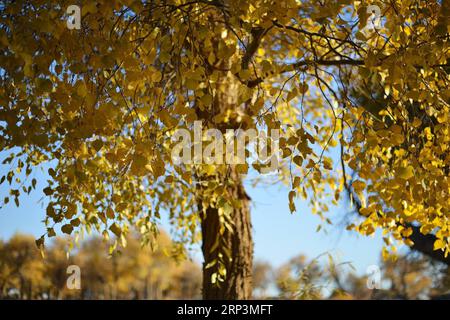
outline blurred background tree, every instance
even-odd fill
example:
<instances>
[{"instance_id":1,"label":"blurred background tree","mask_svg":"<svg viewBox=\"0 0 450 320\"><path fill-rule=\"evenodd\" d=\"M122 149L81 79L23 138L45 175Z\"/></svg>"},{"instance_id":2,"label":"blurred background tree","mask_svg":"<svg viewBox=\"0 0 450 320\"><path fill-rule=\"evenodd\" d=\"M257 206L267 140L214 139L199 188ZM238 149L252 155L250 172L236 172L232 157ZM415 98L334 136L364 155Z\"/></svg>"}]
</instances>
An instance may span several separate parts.
<instances>
[{"instance_id":1,"label":"blurred background tree","mask_svg":"<svg viewBox=\"0 0 450 320\"><path fill-rule=\"evenodd\" d=\"M424 255L411 251L403 255L393 256L385 260L380 256L380 289L369 289L367 285L368 276L356 274L350 263L339 263L329 254L310 260L303 255L296 256L276 271L274 279L277 290L277 297L284 299L388 299L448 299L450 291L449 270L447 265L436 261ZM329 258L325 262L320 262L325 256Z\"/></svg>"},{"instance_id":2,"label":"blurred background tree","mask_svg":"<svg viewBox=\"0 0 450 320\"><path fill-rule=\"evenodd\" d=\"M67 254L70 242L63 238L56 238L45 251L42 258L33 236L18 234L7 241L0 243L0 299L182 299L191 299L200 298L201 276L201 267L187 259L177 263L171 256L176 244L162 231L160 237L153 248L149 246L142 247L136 236L130 235L127 239L127 248L121 251L116 251L111 255L107 255L109 243L97 237L91 238L82 243L80 248L71 250L71 255ZM66 283L68 278L67 269L71 265L76 265L80 267L81 273L81 290L68 290Z\"/></svg>"},{"instance_id":3,"label":"blurred background tree","mask_svg":"<svg viewBox=\"0 0 450 320\"><path fill-rule=\"evenodd\" d=\"M253 266L253 295L256 299L264 297L267 295L267 291L269 288L274 276L274 272L273 268L271 264L265 261L260 261L256 260Z\"/></svg>"}]
</instances>

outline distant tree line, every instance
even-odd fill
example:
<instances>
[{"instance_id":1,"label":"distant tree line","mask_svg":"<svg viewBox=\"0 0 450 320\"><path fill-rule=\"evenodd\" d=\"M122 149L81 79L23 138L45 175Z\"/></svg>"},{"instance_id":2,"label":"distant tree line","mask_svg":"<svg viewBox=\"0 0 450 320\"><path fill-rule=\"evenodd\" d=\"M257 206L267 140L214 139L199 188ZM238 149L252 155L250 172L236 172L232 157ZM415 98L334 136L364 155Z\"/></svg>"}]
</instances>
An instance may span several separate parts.
<instances>
[{"instance_id":1,"label":"distant tree line","mask_svg":"<svg viewBox=\"0 0 450 320\"><path fill-rule=\"evenodd\" d=\"M29 235L16 234L6 242L0 242L0 299L182 299L192 299L201 297L201 268L193 262L186 260L177 263L171 256L171 252L175 247L167 235L162 233L153 249L149 246L141 247L140 242L132 236L128 237L126 249L119 251L115 251L113 255L108 255L108 245L101 238L95 237L84 241L79 248L73 250L68 254L69 243L66 239L57 237L45 250L43 258L36 245L34 237ZM67 285L67 279L72 275L67 273L67 268L71 265L79 266L81 273L81 285L79 290L69 289Z\"/></svg>"}]
</instances>

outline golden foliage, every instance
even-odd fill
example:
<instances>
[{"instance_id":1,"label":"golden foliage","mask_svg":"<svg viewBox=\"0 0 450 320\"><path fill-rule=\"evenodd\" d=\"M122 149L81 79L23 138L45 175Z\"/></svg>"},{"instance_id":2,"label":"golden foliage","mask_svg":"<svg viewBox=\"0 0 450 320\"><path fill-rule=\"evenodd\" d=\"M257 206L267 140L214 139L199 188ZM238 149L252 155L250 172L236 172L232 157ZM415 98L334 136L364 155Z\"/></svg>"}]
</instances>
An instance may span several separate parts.
<instances>
[{"instance_id":1,"label":"golden foliage","mask_svg":"<svg viewBox=\"0 0 450 320\"><path fill-rule=\"evenodd\" d=\"M43 190L49 201L47 209L48 238L55 234L55 224L66 234L77 234L84 229L98 229L107 238L111 232L123 244L131 224L144 235L152 232L161 210L167 210L182 240L197 241L199 216L195 209L198 192L208 205L236 207L240 204L223 192L226 181L214 177L227 177L227 165L174 164L170 156L174 129L191 127L194 120L202 120L206 127L279 128L287 137L280 140L284 161L278 172L281 179L293 186L288 198L291 211L295 210L294 200L299 196L307 197L318 214L325 215L331 198L336 205L350 177L336 169L341 162L329 152L339 145L342 151L342 170L350 170L358 176L353 186L362 204L363 223L353 225L361 233L371 235L379 226L395 239L402 241L410 234L408 223L418 223L424 235L433 231L437 238L434 249L449 253L450 141L449 41L448 24L449 0L373 2L381 8L382 22L376 29L366 27L370 19L365 1L338 0L318 1L244 1L240 0L218 1L159 0L150 2L126 0L110 1L81 1L84 10L81 30L68 30L62 17L70 2L14 1L2 6L0 18L0 148L9 153L3 164L11 168L1 180L12 185L4 203L12 199L19 205L19 194L28 192L37 185L30 174L45 163L51 163L49 185ZM382 104L360 104L351 91L379 94ZM217 108L216 100L230 98L230 91L234 94L227 110ZM197 181L203 174L211 177L208 181Z\"/></svg>"}]
</instances>

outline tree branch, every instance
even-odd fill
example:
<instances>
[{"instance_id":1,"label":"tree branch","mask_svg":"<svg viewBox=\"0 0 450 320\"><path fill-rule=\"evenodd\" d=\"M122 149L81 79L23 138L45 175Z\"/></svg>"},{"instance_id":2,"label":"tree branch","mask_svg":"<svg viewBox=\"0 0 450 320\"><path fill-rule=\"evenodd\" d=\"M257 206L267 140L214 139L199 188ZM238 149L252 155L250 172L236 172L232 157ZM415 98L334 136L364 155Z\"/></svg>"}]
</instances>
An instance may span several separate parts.
<instances>
[{"instance_id":1,"label":"tree branch","mask_svg":"<svg viewBox=\"0 0 450 320\"><path fill-rule=\"evenodd\" d=\"M413 250L420 252L428 256L433 259L441 262L445 264L450 266L450 256L445 257L443 252L439 250L433 250L434 243L436 239L435 235L429 234L425 235L420 232L420 227L411 225L409 225L413 231L412 235L409 237L414 243L410 248Z\"/></svg>"},{"instance_id":2,"label":"tree branch","mask_svg":"<svg viewBox=\"0 0 450 320\"><path fill-rule=\"evenodd\" d=\"M251 60L258 48L261 40L264 35L267 31L267 29L259 28L253 28L251 32L252 36L252 41L247 45L245 54L242 59L242 69L248 69L249 64Z\"/></svg>"},{"instance_id":3,"label":"tree branch","mask_svg":"<svg viewBox=\"0 0 450 320\"><path fill-rule=\"evenodd\" d=\"M292 68L297 69L303 66L310 65L330 66L351 65L355 66L356 65L364 65L364 60L345 59L335 60L328 60L319 59L315 60L303 60L287 66Z\"/></svg>"}]
</instances>

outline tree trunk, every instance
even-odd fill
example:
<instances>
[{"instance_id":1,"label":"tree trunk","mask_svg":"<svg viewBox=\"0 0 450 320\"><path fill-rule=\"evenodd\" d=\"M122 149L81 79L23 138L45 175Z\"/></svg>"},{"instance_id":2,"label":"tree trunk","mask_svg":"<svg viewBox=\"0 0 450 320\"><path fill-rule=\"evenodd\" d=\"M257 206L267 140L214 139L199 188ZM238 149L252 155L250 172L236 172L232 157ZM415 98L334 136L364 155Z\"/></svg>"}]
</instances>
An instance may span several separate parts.
<instances>
[{"instance_id":1,"label":"tree trunk","mask_svg":"<svg viewBox=\"0 0 450 320\"><path fill-rule=\"evenodd\" d=\"M227 222L232 225L231 231L223 226L218 208L212 203L208 205L209 201L205 199L200 199L198 207L201 219L202 243L202 250L204 258L203 271L203 285L202 289L203 299L222 299L227 300L250 299L252 294L252 272L253 248L250 211L250 199L244 188L241 175L237 171L233 164L227 163L229 170L226 176L217 177L222 183L224 187L224 193L230 199L237 203L231 210L227 210ZM239 88L240 84L236 77L229 72L221 72L215 84L210 89L209 93L213 96L212 104L206 109L196 108L197 119L202 120L204 127L218 129L224 134L227 129L246 129L244 123L237 121L239 111L245 113L245 107L239 100ZM212 276L219 271L219 263L211 267L210 263L219 259L227 271L223 281L212 282ZM215 66L218 70L229 70L233 62L231 58L219 60L219 64ZM222 122L217 122L214 117L220 114L224 115L229 113L229 120ZM219 42L212 42L216 52L215 57L220 56ZM247 64L256 48L246 56L247 62L242 64L244 69L248 68ZM227 253L225 257L224 253L224 247ZM208 179L207 175L201 178Z\"/></svg>"},{"instance_id":2,"label":"tree trunk","mask_svg":"<svg viewBox=\"0 0 450 320\"><path fill-rule=\"evenodd\" d=\"M224 281L219 283L213 284L211 280L216 268L206 268L209 262L216 258L218 248L214 248L220 225L218 209L210 207L206 209L206 214L202 218L201 226L203 239L202 248L204 258L203 271L203 287L202 289L203 299L222 299L227 300L250 299L252 292L252 271L253 249L250 210L249 205L251 200L246 193L240 177L236 172L232 172L230 177L235 182L228 191L236 199L241 203L241 207L233 210L231 218L233 222L233 233L226 229L221 239L223 244L231 251L231 261L227 260L225 264L227 273Z\"/></svg>"}]
</instances>

